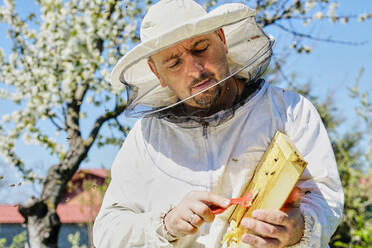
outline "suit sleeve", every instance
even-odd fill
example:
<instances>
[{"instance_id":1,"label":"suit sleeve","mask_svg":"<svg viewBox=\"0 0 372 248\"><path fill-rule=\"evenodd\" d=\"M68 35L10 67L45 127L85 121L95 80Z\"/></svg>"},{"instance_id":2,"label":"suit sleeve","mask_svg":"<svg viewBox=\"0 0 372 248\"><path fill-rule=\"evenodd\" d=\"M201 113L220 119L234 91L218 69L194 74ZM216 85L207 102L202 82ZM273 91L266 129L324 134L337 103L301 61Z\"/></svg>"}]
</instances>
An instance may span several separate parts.
<instances>
[{"instance_id":1,"label":"suit sleeve","mask_svg":"<svg viewBox=\"0 0 372 248\"><path fill-rule=\"evenodd\" d=\"M152 247L174 247L163 235L161 214L167 209L159 209L151 211L146 211L146 187L148 186L146 178L145 167L146 162L142 137L139 133L140 128L138 123L134 126L117 155L112 166L111 173L111 181L105 194L102 205L93 227L93 242L96 248Z\"/></svg>"},{"instance_id":2,"label":"suit sleeve","mask_svg":"<svg viewBox=\"0 0 372 248\"><path fill-rule=\"evenodd\" d=\"M344 195L334 155L326 130L316 109L306 98L299 96L295 102L288 108L287 116L286 131L308 163L308 165L297 185L305 195L301 198L300 208L305 220L305 231L303 237L300 242L292 247L327 247L330 239L339 224L342 215L344 200Z\"/></svg>"}]
</instances>

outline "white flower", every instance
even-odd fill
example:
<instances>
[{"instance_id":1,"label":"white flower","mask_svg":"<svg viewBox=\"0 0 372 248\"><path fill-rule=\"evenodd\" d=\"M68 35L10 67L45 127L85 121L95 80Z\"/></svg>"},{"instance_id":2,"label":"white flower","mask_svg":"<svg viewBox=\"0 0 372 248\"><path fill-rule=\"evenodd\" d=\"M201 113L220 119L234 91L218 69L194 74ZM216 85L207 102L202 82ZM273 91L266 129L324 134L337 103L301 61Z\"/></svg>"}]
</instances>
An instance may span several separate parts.
<instances>
[{"instance_id":1,"label":"white flower","mask_svg":"<svg viewBox=\"0 0 372 248\"><path fill-rule=\"evenodd\" d=\"M79 115L80 120L81 119L85 119L87 117L87 113L85 112L80 112Z\"/></svg>"},{"instance_id":2,"label":"white flower","mask_svg":"<svg viewBox=\"0 0 372 248\"><path fill-rule=\"evenodd\" d=\"M307 11L311 11L316 5L316 3L315 2L310 0L311 1L307 1L305 4L305 7Z\"/></svg>"},{"instance_id":3,"label":"white flower","mask_svg":"<svg viewBox=\"0 0 372 248\"><path fill-rule=\"evenodd\" d=\"M2 116L2 122L9 122L11 119L10 115L6 114Z\"/></svg>"},{"instance_id":4,"label":"white flower","mask_svg":"<svg viewBox=\"0 0 372 248\"><path fill-rule=\"evenodd\" d=\"M358 21L361 22L365 21L368 17L369 17L367 13L362 13L364 14L360 14L358 17Z\"/></svg>"},{"instance_id":5,"label":"white flower","mask_svg":"<svg viewBox=\"0 0 372 248\"><path fill-rule=\"evenodd\" d=\"M302 48L303 48L303 49L306 53L310 53L312 51L312 47L304 45Z\"/></svg>"},{"instance_id":6,"label":"white flower","mask_svg":"<svg viewBox=\"0 0 372 248\"><path fill-rule=\"evenodd\" d=\"M332 2L330 5L329 9L333 11L337 9L339 6L338 2Z\"/></svg>"},{"instance_id":7,"label":"white flower","mask_svg":"<svg viewBox=\"0 0 372 248\"><path fill-rule=\"evenodd\" d=\"M14 52L12 52L9 57L9 63L11 64L15 64L16 61L18 57L18 53Z\"/></svg>"},{"instance_id":8,"label":"white flower","mask_svg":"<svg viewBox=\"0 0 372 248\"><path fill-rule=\"evenodd\" d=\"M14 2L9 0L5 0L3 1L6 8L6 9L10 10L14 8Z\"/></svg>"},{"instance_id":9,"label":"white flower","mask_svg":"<svg viewBox=\"0 0 372 248\"><path fill-rule=\"evenodd\" d=\"M23 142L24 140L25 144L32 144L32 136L30 134L26 133L23 137Z\"/></svg>"},{"instance_id":10,"label":"white flower","mask_svg":"<svg viewBox=\"0 0 372 248\"><path fill-rule=\"evenodd\" d=\"M87 96L86 100L88 104L89 103L92 103L94 100L93 96Z\"/></svg>"},{"instance_id":11,"label":"white flower","mask_svg":"<svg viewBox=\"0 0 372 248\"><path fill-rule=\"evenodd\" d=\"M329 20L333 23L337 21L338 19L338 17L336 13L336 10L339 6L337 2L333 2L332 4L331 2L329 9L327 13L328 16L332 18Z\"/></svg>"},{"instance_id":12,"label":"white flower","mask_svg":"<svg viewBox=\"0 0 372 248\"><path fill-rule=\"evenodd\" d=\"M4 58L4 52L2 48L0 48L0 62L3 62Z\"/></svg>"},{"instance_id":13,"label":"white flower","mask_svg":"<svg viewBox=\"0 0 372 248\"><path fill-rule=\"evenodd\" d=\"M321 12L319 11L315 13L314 12L313 17L314 19L318 19L319 20L324 18L324 14Z\"/></svg>"},{"instance_id":14,"label":"white flower","mask_svg":"<svg viewBox=\"0 0 372 248\"><path fill-rule=\"evenodd\" d=\"M342 18L341 19L341 23L346 24L348 23L349 19L346 17Z\"/></svg>"}]
</instances>

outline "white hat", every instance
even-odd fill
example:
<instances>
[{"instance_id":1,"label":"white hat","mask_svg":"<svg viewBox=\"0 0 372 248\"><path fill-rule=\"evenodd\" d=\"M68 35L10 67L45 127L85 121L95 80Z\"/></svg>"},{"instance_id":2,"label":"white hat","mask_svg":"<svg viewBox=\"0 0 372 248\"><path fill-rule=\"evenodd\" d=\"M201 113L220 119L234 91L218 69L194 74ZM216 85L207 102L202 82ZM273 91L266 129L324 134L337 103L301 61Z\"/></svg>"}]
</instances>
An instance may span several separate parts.
<instances>
[{"instance_id":1,"label":"white hat","mask_svg":"<svg viewBox=\"0 0 372 248\"><path fill-rule=\"evenodd\" d=\"M248 67L239 72L239 76L251 79L261 75L266 67L271 56L272 38L267 36L256 23L255 18L256 12L245 5L237 3L225 4L218 7L208 13L198 4L191 0L161 0L149 9L142 22L140 33L141 43L136 46L118 61L111 74L111 82L114 87L127 86L128 97L127 116L130 111L138 112L135 107L145 110L143 107L152 108L161 108L175 103L178 99L174 93L167 87L162 87L158 79L152 72L147 63L148 57L183 40L223 28L228 48L228 60L231 71L237 70L251 61Z\"/></svg>"}]
</instances>

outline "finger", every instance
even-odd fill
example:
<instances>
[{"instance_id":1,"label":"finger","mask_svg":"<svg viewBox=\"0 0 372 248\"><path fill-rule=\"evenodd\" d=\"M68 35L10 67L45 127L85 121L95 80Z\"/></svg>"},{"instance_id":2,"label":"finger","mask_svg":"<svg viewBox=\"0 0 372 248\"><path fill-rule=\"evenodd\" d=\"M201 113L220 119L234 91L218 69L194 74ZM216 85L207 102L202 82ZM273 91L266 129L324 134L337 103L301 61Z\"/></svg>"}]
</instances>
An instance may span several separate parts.
<instances>
[{"instance_id":1,"label":"finger","mask_svg":"<svg viewBox=\"0 0 372 248\"><path fill-rule=\"evenodd\" d=\"M194 226L194 227L198 227L202 225L204 221L203 218L202 218L196 214L195 213L191 221L190 220L190 224Z\"/></svg>"},{"instance_id":2,"label":"finger","mask_svg":"<svg viewBox=\"0 0 372 248\"><path fill-rule=\"evenodd\" d=\"M188 222L182 219L183 220L180 220L177 226L177 228L178 232L184 235L192 234L196 232L198 230L197 227L194 226Z\"/></svg>"},{"instance_id":3,"label":"finger","mask_svg":"<svg viewBox=\"0 0 372 248\"><path fill-rule=\"evenodd\" d=\"M283 240L287 237L286 232L286 228L280 226L269 224L268 223L253 219L249 218L245 218L241 221L241 225L254 233L263 237L274 238L281 240Z\"/></svg>"},{"instance_id":4,"label":"finger","mask_svg":"<svg viewBox=\"0 0 372 248\"><path fill-rule=\"evenodd\" d=\"M213 193L205 191L199 191L196 195L197 199L207 204L208 205L216 205L225 208L227 208L230 202L229 203L229 199Z\"/></svg>"},{"instance_id":5,"label":"finger","mask_svg":"<svg viewBox=\"0 0 372 248\"><path fill-rule=\"evenodd\" d=\"M186 218L188 218L185 216L190 216L195 213L190 210L182 210L180 211L176 209L174 209L166 215L165 220L164 219L166 228L169 232L175 236L183 236L188 234L193 233L197 230L197 228L189 223L188 222Z\"/></svg>"},{"instance_id":6,"label":"finger","mask_svg":"<svg viewBox=\"0 0 372 248\"><path fill-rule=\"evenodd\" d=\"M282 211L278 210L254 210L251 216L257 220L263 221L271 224L284 226L288 225L289 221L289 217L288 214Z\"/></svg>"},{"instance_id":7,"label":"finger","mask_svg":"<svg viewBox=\"0 0 372 248\"><path fill-rule=\"evenodd\" d=\"M203 219L203 221L207 222L209 223L213 221L215 216L214 215L212 212L212 211L209 206L202 202L195 202L191 208L193 212Z\"/></svg>"},{"instance_id":8,"label":"finger","mask_svg":"<svg viewBox=\"0 0 372 248\"><path fill-rule=\"evenodd\" d=\"M266 248L277 247L280 245L280 241L276 239L270 238L264 238L251 234L244 234L242 237L242 241L255 247Z\"/></svg>"}]
</instances>

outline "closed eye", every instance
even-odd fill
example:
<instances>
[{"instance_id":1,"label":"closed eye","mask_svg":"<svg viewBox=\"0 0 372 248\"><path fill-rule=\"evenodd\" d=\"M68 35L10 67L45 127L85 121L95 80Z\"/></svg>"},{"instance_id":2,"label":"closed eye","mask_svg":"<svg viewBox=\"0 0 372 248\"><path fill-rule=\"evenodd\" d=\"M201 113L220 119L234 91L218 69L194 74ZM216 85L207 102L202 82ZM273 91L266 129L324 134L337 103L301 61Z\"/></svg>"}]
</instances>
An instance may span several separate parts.
<instances>
[{"instance_id":1,"label":"closed eye","mask_svg":"<svg viewBox=\"0 0 372 248\"><path fill-rule=\"evenodd\" d=\"M206 46L200 49L195 49L194 48L193 53L198 54L205 52L208 48L209 47L207 44Z\"/></svg>"},{"instance_id":2,"label":"closed eye","mask_svg":"<svg viewBox=\"0 0 372 248\"><path fill-rule=\"evenodd\" d=\"M176 60L169 65L168 68L174 68L178 65L180 64L180 59L178 59Z\"/></svg>"}]
</instances>

